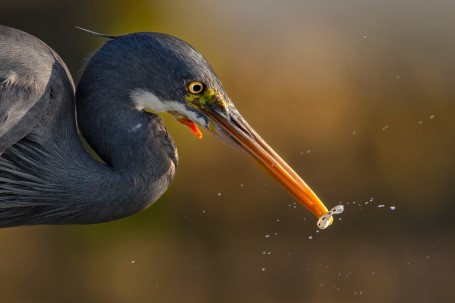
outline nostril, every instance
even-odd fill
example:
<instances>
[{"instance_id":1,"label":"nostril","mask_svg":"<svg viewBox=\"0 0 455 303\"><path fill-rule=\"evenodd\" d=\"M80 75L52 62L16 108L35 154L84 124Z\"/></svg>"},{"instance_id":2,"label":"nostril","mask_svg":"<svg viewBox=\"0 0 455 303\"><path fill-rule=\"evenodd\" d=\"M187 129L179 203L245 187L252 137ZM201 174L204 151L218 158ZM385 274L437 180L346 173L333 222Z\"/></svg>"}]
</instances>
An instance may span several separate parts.
<instances>
[{"instance_id":1,"label":"nostril","mask_svg":"<svg viewBox=\"0 0 455 303\"><path fill-rule=\"evenodd\" d=\"M230 117L230 120L233 125L234 125L243 132L243 133L251 138L253 138L253 136L246 126L240 121L238 120L234 117Z\"/></svg>"}]
</instances>

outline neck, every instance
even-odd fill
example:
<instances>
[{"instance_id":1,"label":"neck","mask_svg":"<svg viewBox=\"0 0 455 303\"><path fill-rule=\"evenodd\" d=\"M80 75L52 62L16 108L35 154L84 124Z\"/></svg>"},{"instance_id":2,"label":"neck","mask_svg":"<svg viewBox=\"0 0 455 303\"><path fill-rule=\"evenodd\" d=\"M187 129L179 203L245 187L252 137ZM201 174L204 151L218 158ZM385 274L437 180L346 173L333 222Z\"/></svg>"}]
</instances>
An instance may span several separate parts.
<instances>
[{"instance_id":1,"label":"neck","mask_svg":"<svg viewBox=\"0 0 455 303\"><path fill-rule=\"evenodd\" d=\"M81 132L88 143L107 165L109 172L105 179L100 181L104 190L109 192L106 197L107 203L101 203L98 211L102 216L94 221L112 220L135 213L150 205L162 195L173 178L177 161L177 153L173 142L167 132L162 120L156 115L143 112L136 110L128 99L130 90L119 91L109 88L109 82L103 83L98 82L95 89L91 84L92 70L86 70L80 81L77 90L76 107L78 124ZM113 210L116 214L112 214Z\"/></svg>"}]
</instances>

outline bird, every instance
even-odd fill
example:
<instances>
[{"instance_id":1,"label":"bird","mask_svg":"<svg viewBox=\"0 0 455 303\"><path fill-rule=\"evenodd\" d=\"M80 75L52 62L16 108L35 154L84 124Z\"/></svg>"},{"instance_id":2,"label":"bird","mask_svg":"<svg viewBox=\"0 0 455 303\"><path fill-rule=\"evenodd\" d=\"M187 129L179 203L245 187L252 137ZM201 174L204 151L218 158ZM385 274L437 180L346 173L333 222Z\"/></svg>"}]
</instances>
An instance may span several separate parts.
<instances>
[{"instance_id":1,"label":"bird","mask_svg":"<svg viewBox=\"0 0 455 303\"><path fill-rule=\"evenodd\" d=\"M87 31L103 38L105 42L86 61L76 87L68 69L61 57L48 45L31 34L6 26L0 26L0 228L28 225L91 224L111 221L132 215L152 205L168 188L174 177L178 163L177 149L161 118L161 113L169 113L193 132L199 139L202 135L198 127L208 130L226 143L244 152L257 162L300 202L319 218L327 213L327 208L310 188L299 176L257 133L239 113L207 60L189 44L171 35L155 32L138 32L114 36Z\"/></svg>"}]
</instances>

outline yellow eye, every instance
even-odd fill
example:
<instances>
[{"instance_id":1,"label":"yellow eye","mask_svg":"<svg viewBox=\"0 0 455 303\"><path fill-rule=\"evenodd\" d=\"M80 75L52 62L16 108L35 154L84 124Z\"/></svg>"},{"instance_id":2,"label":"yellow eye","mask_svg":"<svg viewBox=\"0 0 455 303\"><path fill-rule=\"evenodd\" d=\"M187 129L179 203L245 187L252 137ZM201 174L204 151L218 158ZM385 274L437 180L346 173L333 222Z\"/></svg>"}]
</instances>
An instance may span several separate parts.
<instances>
[{"instance_id":1,"label":"yellow eye","mask_svg":"<svg viewBox=\"0 0 455 303\"><path fill-rule=\"evenodd\" d=\"M189 83L187 87L188 92L192 94L198 95L202 93L204 91L205 87L206 86L202 83L198 81L194 81L190 83Z\"/></svg>"}]
</instances>

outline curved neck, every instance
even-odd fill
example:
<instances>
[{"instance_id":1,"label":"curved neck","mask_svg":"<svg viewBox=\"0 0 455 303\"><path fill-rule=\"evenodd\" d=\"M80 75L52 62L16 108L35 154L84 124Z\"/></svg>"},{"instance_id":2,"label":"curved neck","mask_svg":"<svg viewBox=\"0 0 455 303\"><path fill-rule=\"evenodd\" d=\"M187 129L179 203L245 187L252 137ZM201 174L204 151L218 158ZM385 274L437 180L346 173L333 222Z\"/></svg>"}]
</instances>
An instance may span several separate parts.
<instances>
[{"instance_id":1,"label":"curved neck","mask_svg":"<svg viewBox=\"0 0 455 303\"><path fill-rule=\"evenodd\" d=\"M77 118L80 131L89 144L102 159L106 163L118 173L132 174L142 172L148 175L161 175L167 171L171 163L176 164L177 158L175 146L159 116L137 110L132 107L126 106L119 101L114 103L114 99L125 99L130 97L117 95L115 96L105 95L102 100L88 96L82 99L78 98L83 94L79 94L76 102ZM84 90L84 86L79 86L78 90ZM145 170L151 168L154 170ZM107 104L111 103L116 105Z\"/></svg>"},{"instance_id":2,"label":"curved neck","mask_svg":"<svg viewBox=\"0 0 455 303\"><path fill-rule=\"evenodd\" d=\"M79 83L76 96L76 108L78 125L81 132L88 143L110 168L110 172L105 180L100 180L104 191L111 191L106 198L111 205L103 205L101 213L108 212L117 209L117 214L113 217L122 217L139 211L148 206L159 198L164 192L173 178L178 159L175 146L159 116L139 111L135 109L129 99L129 90L118 91L114 89L108 89L110 83L102 83L98 82L96 87L92 86L91 77L84 74Z\"/></svg>"}]
</instances>

